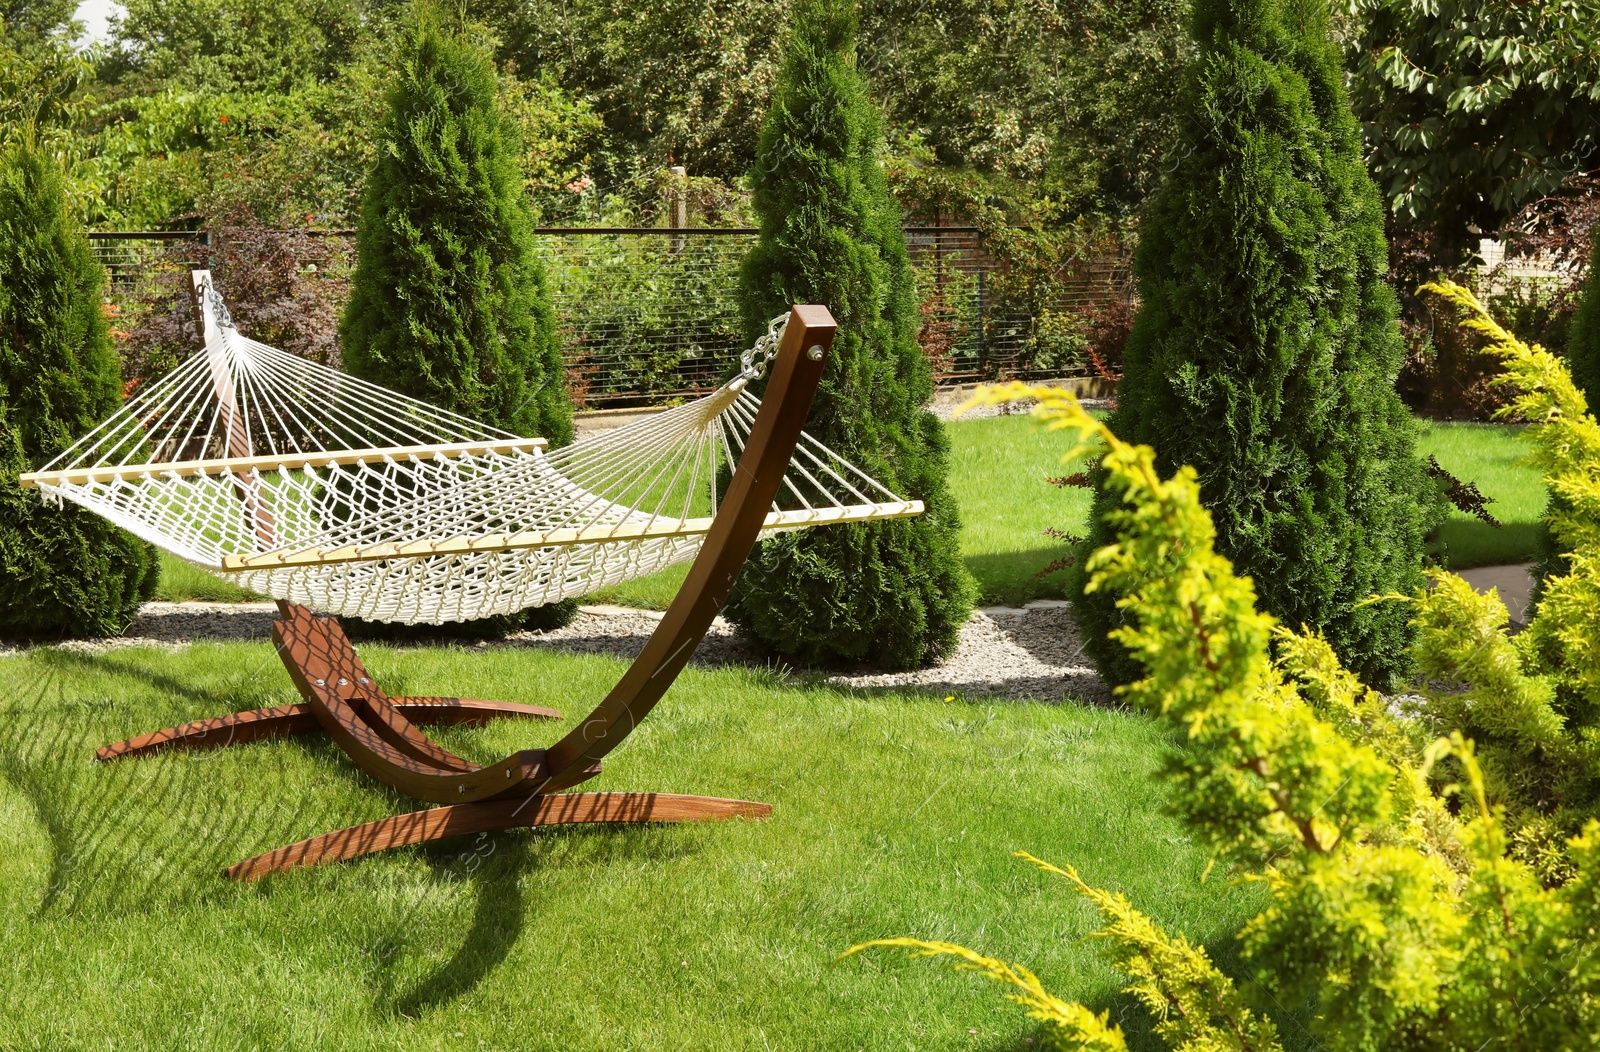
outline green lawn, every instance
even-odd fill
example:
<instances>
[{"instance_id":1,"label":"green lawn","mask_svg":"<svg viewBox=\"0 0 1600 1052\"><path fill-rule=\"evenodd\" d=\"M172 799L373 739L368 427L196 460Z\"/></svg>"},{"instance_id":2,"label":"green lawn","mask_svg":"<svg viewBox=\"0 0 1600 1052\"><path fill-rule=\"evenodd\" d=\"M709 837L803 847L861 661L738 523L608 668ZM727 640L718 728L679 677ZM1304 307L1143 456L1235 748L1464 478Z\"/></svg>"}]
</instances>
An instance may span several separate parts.
<instances>
[{"instance_id":1,"label":"green lawn","mask_svg":"<svg viewBox=\"0 0 1600 1052\"><path fill-rule=\"evenodd\" d=\"M591 787L699 792L765 800L777 807L769 821L697 827L520 831L384 855L237 887L218 876L224 864L314 833L411 809L319 737L97 765L91 751L102 742L183 720L292 698L286 677L267 644L200 644L180 652L138 648L94 655L39 649L0 662L0 960L0 1048L239 1049L1019 1049L1039 1031L987 981L887 952L833 966L834 955L858 939L897 934L956 940L1034 967L1055 992L1121 1011L1116 978L1084 939L1095 917L1062 883L1008 857L1017 848L1079 866L1091 882L1124 891L1162 923L1209 943L1255 909L1259 892L1215 874L1202 882L1205 859L1163 809L1148 775L1160 761L1162 735L1142 716L1072 705L984 704L917 694L862 695L788 685L760 671L689 671ZM392 693L446 692L556 705L568 713L564 725L517 723L440 732L446 746L483 760L551 741L617 680L623 662L515 650L363 647L364 656Z\"/></svg>"},{"instance_id":2,"label":"green lawn","mask_svg":"<svg viewBox=\"0 0 1600 1052\"><path fill-rule=\"evenodd\" d=\"M951 425L951 485L960 507L963 525L962 550L968 567L980 585L982 604L1018 605L1037 598L1062 598L1065 574L1035 575L1066 551L1065 545L1044 535L1047 527L1083 534L1089 506L1088 490L1048 486L1043 479L1075 472L1082 464L1064 466L1059 461L1070 440L1064 434L1047 432L1026 415L955 421ZM1520 462L1526 451L1517 426L1424 422L1420 453L1437 455L1441 465L1464 480L1475 482L1494 502L1489 509L1504 525L1498 530L1456 511L1441 529L1439 539L1451 568L1522 562L1534 559L1538 520L1546 498L1537 471ZM248 596L236 587L164 555L160 598L234 601ZM685 577L686 565L594 593L586 601L664 610Z\"/></svg>"},{"instance_id":3,"label":"green lawn","mask_svg":"<svg viewBox=\"0 0 1600 1052\"><path fill-rule=\"evenodd\" d=\"M1071 440L1063 434L1046 432L1026 416L952 422L952 484L961 505L963 524L962 551L987 603L1017 604L1036 598L1061 598L1065 575L1059 572L1041 579L1034 575L1063 553L1063 547L1043 534L1049 526L1080 534L1085 532L1090 492L1079 488L1057 489L1042 479L1077 471L1081 463L1063 467L1059 459ZM1488 510L1503 524L1499 530L1455 510L1437 536L1449 566L1456 569L1533 560L1539 521L1547 496L1538 472L1522 462L1528 450L1519 437L1522 427L1490 424L1424 422L1419 454L1436 456L1442 466L1463 480L1475 483L1493 502Z\"/></svg>"},{"instance_id":4,"label":"green lawn","mask_svg":"<svg viewBox=\"0 0 1600 1052\"><path fill-rule=\"evenodd\" d=\"M1068 434L1048 431L1026 414L951 422L951 485L959 503L962 522L962 552L969 570L979 583L983 604L1020 605L1036 598L1061 598L1066 574L1059 571L1041 579L1036 575L1054 560L1070 553L1067 545L1044 534L1049 527L1080 535L1085 531L1092 491L1077 487L1056 488L1043 480L1080 471L1082 461L1065 466L1060 459L1073 442Z\"/></svg>"},{"instance_id":5,"label":"green lawn","mask_svg":"<svg viewBox=\"0 0 1600 1052\"><path fill-rule=\"evenodd\" d=\"M1436 456L1441 466L1462 480L1476 484L1482 493L1493 501L1487 509L1501 524L1500 530L1454 509L1448 521L1440 528L1438 536L1448 565L1454 569L1532 561L1536 554L1539 521L1548 495L1537 470L1524 463L1529 445L1519 438L1523 427L1491 424L1425 422L1418 452Z\"/></svg>"},{"instance_id":6,"label":"green lawn","mask_svg":"<svg viewBox=\"0 0 1600 1052\"><path fill-rule=\"evenodd\" d=\"M257 600L264 598L241 588L229 580L209 573L162 550L159 554L161 564L160 577L155 599L174 602L190 600L216 602L239 602Z\"/></svg>"}]
</instances>

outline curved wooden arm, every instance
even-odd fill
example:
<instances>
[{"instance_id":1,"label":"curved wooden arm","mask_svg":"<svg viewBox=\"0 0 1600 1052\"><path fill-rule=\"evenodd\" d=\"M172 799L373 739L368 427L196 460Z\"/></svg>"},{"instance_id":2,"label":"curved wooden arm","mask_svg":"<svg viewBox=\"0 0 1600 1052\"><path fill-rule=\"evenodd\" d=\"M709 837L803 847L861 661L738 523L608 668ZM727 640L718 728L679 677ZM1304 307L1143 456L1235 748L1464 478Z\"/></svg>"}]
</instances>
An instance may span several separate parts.
<instances>
[{"instance_id":1,"label":"curved wooden arm","mask_svg":"<svg viewBox=\"0 0 1600 1052\"><path fill-rule=\"evenodd\" d=\"M730 484L687 579L644 648L617 685L586 719L544 754L549 780L538 791L552 793L583 781L590 768L625 739L677 678L723 605L760 532L779 489L809 413L837 327L826 306L794 306L775 360L760 408Z\"/></svg>"}]
</instances>

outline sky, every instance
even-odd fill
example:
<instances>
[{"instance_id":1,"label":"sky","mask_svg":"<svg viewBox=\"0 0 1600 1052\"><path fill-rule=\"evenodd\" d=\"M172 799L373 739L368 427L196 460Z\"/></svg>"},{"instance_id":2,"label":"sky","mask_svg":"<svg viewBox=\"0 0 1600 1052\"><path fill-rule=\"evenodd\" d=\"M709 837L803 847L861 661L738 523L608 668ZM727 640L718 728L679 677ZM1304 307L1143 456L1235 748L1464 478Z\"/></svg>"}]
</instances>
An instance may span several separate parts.
<instances>
[{"instance_id":1,"label":"sky","mask_svg":"<svg viewBox=\"0 0 1600 1052\"><path fill-rule=\"evenodd\" d=\"M83 43L96 42L105 42L108 38L108 17L114 13L122 13L124 9L112 0L82 0L76 10L75 18L85 26L84 36L79 40Z\"/></svg>"}]
</instances>

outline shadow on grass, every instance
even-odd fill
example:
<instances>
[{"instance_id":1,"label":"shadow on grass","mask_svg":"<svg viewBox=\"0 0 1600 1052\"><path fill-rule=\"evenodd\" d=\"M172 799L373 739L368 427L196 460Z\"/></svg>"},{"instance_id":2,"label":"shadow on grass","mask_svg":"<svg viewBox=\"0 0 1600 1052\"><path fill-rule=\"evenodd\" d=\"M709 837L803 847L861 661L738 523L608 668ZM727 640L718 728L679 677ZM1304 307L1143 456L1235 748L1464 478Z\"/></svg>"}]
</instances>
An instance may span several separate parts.
<instances>
[{"instance_id":1,"label":"shadow on grass","mask_svg":"<svg viewBox=\"0 0 1600 1052\"><path fill-rule=\"evenodd\" d=\"M1537 557L1540 527L1536 522L1508 522L1498 530L1478 520L1451 519L1438 528L1435 543L1443 546L1447 565L1453 570L1485 566L1533 562Z\"/></svg>"},{"instance_id":2,"label":"shadow on grass","mask_svg":"<svg viewBox=\"0 0 1600 1052\"><path fill-rule=\"evenodd\" d=\"M106 911L125 915L172 902L191 903L217 891L220 871L235 859L236 846L283 810L284 798L266 795L246 804L235 795L214 793L207 784L207 773L178 752L103 764L95 760L93 751L110 737L103 730L114 707L110 698L71 698L60 675L43 676L32 695L9 707L0 723L0 771L30 803L50 843L50 871L36 913Z\"/></svg>"},{"instance_id":3,"label":"shadow on grass","mask_svg":"<svg viewBox=\"0 0 1600 1052\"><path fill-rule=\"evenodd\" d=\"M221 876L225 867L260 852L378 816L351 813L333 801L382 798L387 814L416 807L415 803L369 779L324 734L314 733L215 749L176 750L100 763L94 750L120 738L159 729L162 724L281 702L285 692L254 685L257 677L246 671L243 681L218 688L199 687L123 655L54 650L46 653L46 672L30 697L10 706L0 722L0 773L28 800L50 843L51 869L37 910L92 915L96 910L124 915L171 905L189 905L237 895L241 889ZM125 705L96 691L116 686L95 678L134 678L189 712L152 704L130 726ZM285 749L303 752L317 769L312 778L281 778Z\"/></svg>"},{"instance_id":4,"label":"shadow on grass","mask_svg":"<svg viewBox=\"0 0 1600 1052\"><path fill-rule=\"evenodd\" d=\"M470 994L506 962L521 938L532 913L522 881L541 868L563 866L575 852L584 855L583 863L632 864L642 857L658 860L681 859L699 850L680 830L647 826L580 826L548 830L509 830L436 843L419 849L433 871L433 879L424 883L424 894L435 894L452 881L468 883L472 900L472 918L452 955L402 992L394 991L402 951L431 937L404 914L394 917L375 954L381 969L375 980L374 1007L379 1017L416 1019Z\"/></svg>"},{"instance_id":5,"label":"shadow on grass","mask_svg":"<svg viewBox=\"0 0 1600 1052\"><path fill-rule=\"evenodd\" d=\"M442 843L424 851L436 875L435 883L458 877L463 871L473 890L473 920L455 953L403 994L391 996L392 971L387 971L380 985L378 1012L383 1015L417 1018L472 991L506 959L525 928L527 911L521 880L532 859L531 833L520 831L477 836L465 845Z\"/></svg>"},{"instance_id":6,"label":"shadow on grass","mask_svg":"<svg viewBox=\"0 0 1600 1052\"><path fill-rule=\"evenodd\" d=\"M1058 544L1032 549L999 553L969 554L962 557L966 567L978 583L981 605L1020 606L1036 599L1059 599L1065 597L1066 572L1055 572L1042 578L1035 576L1054 560L1069 554L1065 544Z\"/></svg>"}]
</instances>

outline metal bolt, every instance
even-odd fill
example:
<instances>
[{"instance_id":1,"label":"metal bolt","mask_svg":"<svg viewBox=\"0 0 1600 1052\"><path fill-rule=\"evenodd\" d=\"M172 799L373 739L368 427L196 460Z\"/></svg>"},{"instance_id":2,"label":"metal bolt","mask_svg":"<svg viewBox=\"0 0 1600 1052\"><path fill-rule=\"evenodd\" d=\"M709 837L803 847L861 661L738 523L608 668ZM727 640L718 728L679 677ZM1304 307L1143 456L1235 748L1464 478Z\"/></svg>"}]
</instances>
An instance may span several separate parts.
<instances>
[{"instance_id":1,"label":"metal bolt","mask_svg":"<svg viewBox=\"0 0 1600 1052\"><path fill-rule=\"evenodd\" d=\"M458 794L464 795L466 791L466 787L463 783L462 785L458 785Z\"/></svg>"},{"instance_id":2,"label":"metal bolt","mask_svg":"<svg viewBox=\"0 0 1600 1052\"><path fill-rule=\"evenodd\" d=\"M823 347L819 344L810 346L807 351L808 357L813 361L821 361L825 353Z\"/></svg>"},{"instance_id":3,"label":"metal bolt","mask_svg":"<svg viewBox=\"0 0 1600 1052\"><path fill-rule=\"evenodd\" d=\"M348 685L348 680L342 677L338 679L338 684L342 686Z\"/></svg>"},{"instance_id":4,"label":"metal bolt","mask_svg":"<svg viewBox=\"0 0 1600 1052\"><path fill-rule=\"evenodd\" d=\"M368 678L363 676L358 678L358 682L362 684L366 684L370 682Z\"/></svg>"},{"instance_id":5,"label":"metal bolt","mask_svg":"<svg viewBox=\"0 0 1600 1052\"><path fill-rule=\"evenodd\" d=\"M320 687L321 686L326 686L324 678L315 680L315 684Z\"/></svg>"}]
</instances>

